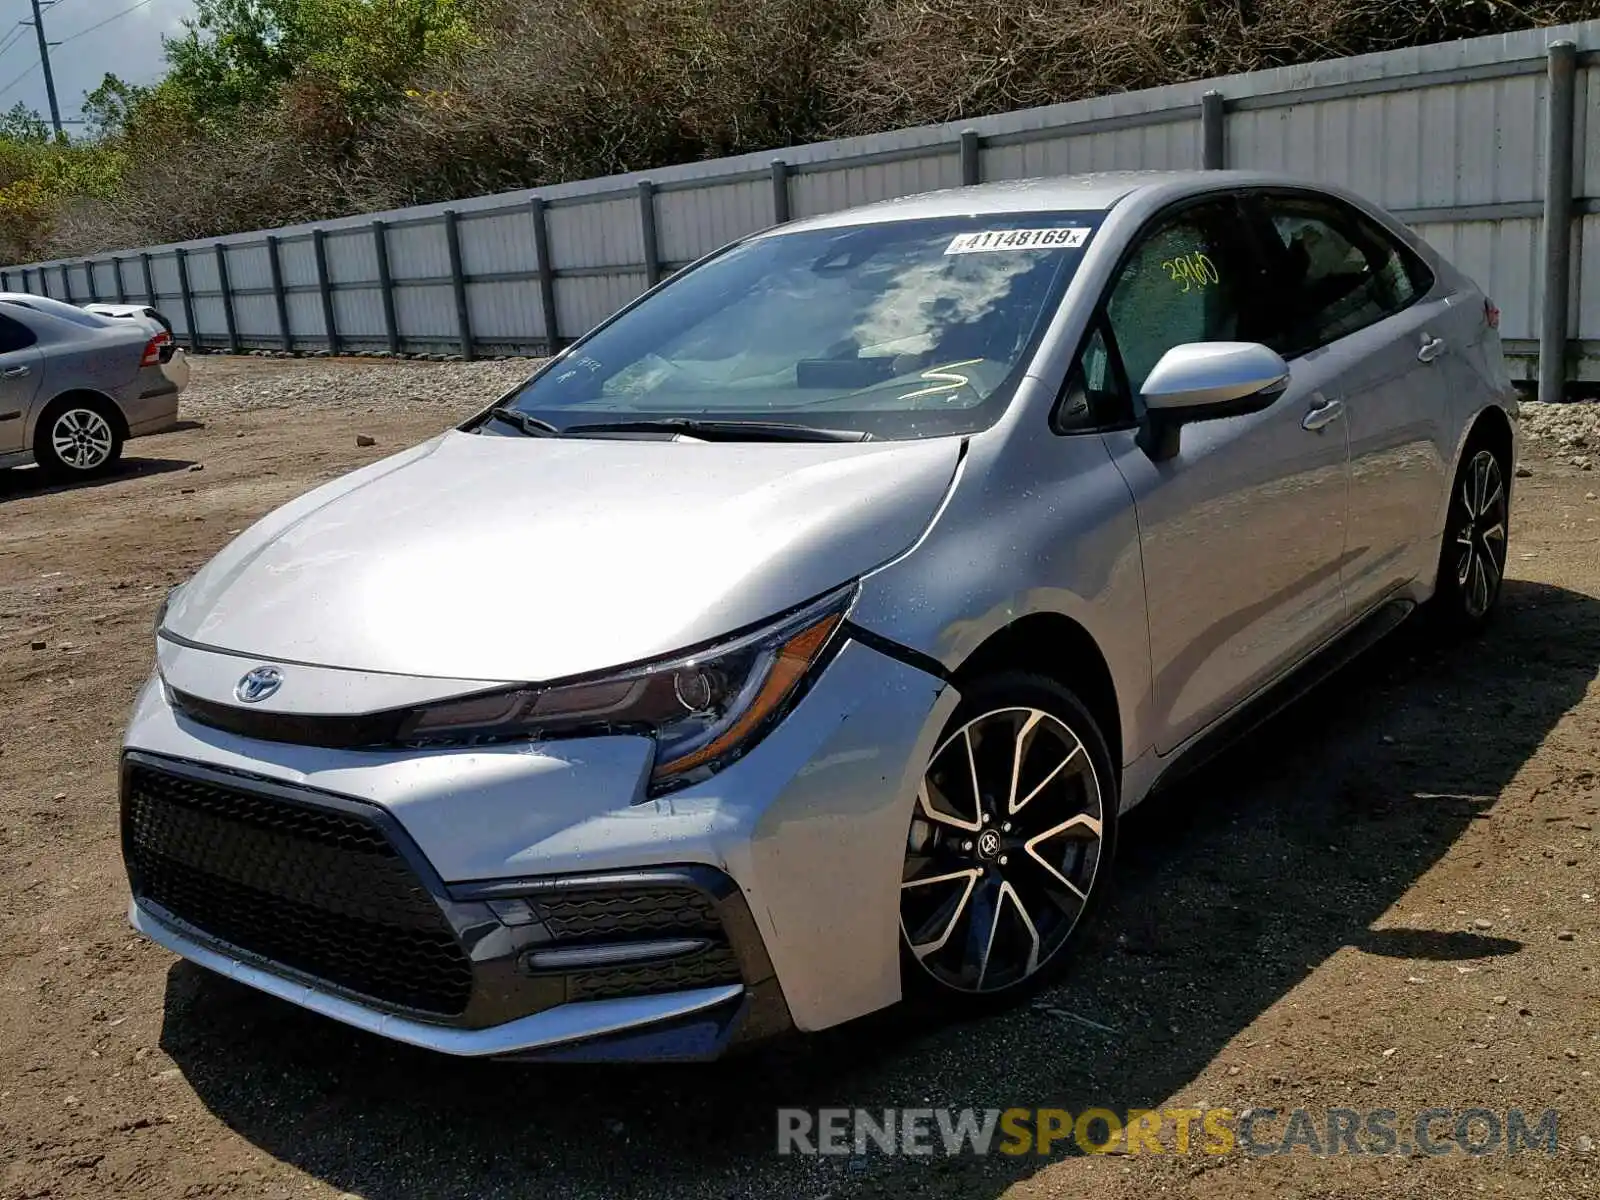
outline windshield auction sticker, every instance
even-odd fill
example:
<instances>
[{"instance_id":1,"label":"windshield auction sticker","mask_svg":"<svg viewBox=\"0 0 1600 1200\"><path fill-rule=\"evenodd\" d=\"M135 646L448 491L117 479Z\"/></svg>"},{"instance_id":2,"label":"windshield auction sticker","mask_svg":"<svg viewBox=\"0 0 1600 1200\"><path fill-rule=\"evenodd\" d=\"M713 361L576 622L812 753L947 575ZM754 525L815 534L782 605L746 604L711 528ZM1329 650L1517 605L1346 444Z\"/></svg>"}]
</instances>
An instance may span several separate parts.
<instances>
[{"instance_id":1,"label":"windshield auction sticker","mask_svg":"<svg viewBox=\"0 0 1600 1200\"><path fill-rule=\"evenodd\" d=\"M994 251L1005 251L1070 248L1080 248L1085 245L1092 230L1086 227L1056 227L1058 228L994 230L966 233L955 236L943 253L947 255Z\"/></svg>"}]
</instances>

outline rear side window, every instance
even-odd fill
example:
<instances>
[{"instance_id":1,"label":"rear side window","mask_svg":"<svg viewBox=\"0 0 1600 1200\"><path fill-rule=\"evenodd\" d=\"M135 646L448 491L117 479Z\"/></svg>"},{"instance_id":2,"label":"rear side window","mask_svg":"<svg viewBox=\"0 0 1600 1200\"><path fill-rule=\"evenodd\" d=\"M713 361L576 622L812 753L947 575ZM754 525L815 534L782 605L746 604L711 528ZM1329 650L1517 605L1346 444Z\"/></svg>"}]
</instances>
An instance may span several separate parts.
<instances>
[{"instance_id":1,"label":"rear side window","mask_svg":"<svg viewBox=\"0 0 1600 1200\"><path fill-rule=\"evenodd\" d=\"M7 353L31 347L37 340L33 331L12 317L0 313L0 353Z\"/></svg>"},{"instance_id":2,"label":"rear side window","mask_svg":"<svg viewBox=\"0 0 1600 1200\"><path fill-rule=\"evenodd\" d=\"M1408 307L1433 284L1426 266L1378 225L1356 211L1338 203L1310 197L1267 195L1258 199L1260 236L1277 319L1262 341L1288 358L1303 354L1358 331Z\"/></svg>"}]
</instances>

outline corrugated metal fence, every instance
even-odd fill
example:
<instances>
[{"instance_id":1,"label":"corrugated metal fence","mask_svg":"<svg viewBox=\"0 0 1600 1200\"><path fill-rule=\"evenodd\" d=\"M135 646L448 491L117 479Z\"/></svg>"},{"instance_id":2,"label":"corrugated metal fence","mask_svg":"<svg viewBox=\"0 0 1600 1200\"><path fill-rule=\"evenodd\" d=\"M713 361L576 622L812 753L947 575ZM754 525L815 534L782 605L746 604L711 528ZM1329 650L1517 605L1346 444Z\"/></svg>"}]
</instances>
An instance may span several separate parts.
<instances>
[{"instance_id":1,"label":"corrugated metal fence","mask_svg":"<svg viewBox=\"0 0 1600 1200\"><path fill-rule=\"evenodd\" d=\"M1392 209L1490 290L1503 310L1502 331L1523 374L1535 366L1540 342L1566 352L1544 356L1548 387L1566 378L1600 378L1600 34L1600 21L1259 72L1012 113L961 124L919 128L526 191L94 257L0 268L0 287L67 298L150 301L171 315L183 341L202 348L460 354L543 352L573 339L664 275L735 238L774 223L889 197L975 182L1122 168L1236 167L1275 170L1346 185ZM1542 304L1546 276L1557 284L1550 305Z\"/></svg>"}]
</instances>

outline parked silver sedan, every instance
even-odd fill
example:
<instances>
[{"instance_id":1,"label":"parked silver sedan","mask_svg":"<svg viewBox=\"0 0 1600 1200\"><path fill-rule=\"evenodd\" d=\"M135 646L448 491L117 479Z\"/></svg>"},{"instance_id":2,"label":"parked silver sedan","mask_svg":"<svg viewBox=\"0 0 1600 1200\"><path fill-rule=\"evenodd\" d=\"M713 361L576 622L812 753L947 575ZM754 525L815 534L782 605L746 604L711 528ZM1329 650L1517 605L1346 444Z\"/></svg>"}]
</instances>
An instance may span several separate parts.
<instances>
[{"instance_id":1,"label":"parked silver sedan","mask_svg":"<svg viewBox=\"0 0 1600 1200\"><path fill-rule=\"evenodd\" d=\"M1399 222L1351 195L1270 177L1215 172L1109 175L960 189L804 220L752 236L664 282L463 427L322 487L261 520L169 598L122 758L125 844L136 928L192 961L349 1024L446 1053L579 1059L700 1057L781 1029L821 1030L918 993L952 1010L1020 996L1057 970L1108 887L1120 815L1419 608L1465 632L1491 617L1505 564L1517 410L1489 299Z\"/></svg>"},{"instance_id":2,"label":"parked silver sedan","mask_svg":"<svg viewBox=\"0 0 1600 1200\"><path fill-rule=\"evenodd\" d=\"M89 477L117 463L127 439L163 431L176 423L180 394L190 377L187 360L160 319L135 314L125 317L98 314L54 299L25 293L0 293L0 469L36 462L48 477L60 480Z\"/></svg>"}]
</instances>

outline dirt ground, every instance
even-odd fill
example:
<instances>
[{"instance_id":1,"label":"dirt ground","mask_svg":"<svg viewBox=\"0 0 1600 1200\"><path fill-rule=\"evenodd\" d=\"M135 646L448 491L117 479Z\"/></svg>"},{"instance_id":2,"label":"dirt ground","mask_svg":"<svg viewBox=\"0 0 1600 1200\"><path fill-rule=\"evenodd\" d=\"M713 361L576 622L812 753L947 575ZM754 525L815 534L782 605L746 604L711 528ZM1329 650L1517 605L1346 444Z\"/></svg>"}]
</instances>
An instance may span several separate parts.
<instances>
[{"instance_id":1,"label":"dirt ground","mask_svg":"<svg viewBox=\"0 0 1600 1200\"><path fill-rule=\"evenodd\" d=\"M29 470L0 480L0 1197L226 1197L749 1196L1198 1197L1575 1196L1600 1194L1600 837L1600 688L1600 474L1538 451L1519 486L1504 606L1491 633L1471 645L1441 648L1417 631L1403 632L1177 790L1129 818L1115 900L1063 980L1032 1005L962 1024L935 1026L896 1012L712 1066L608 1070L463 1063L394 1047L212 977L135 938L125 926L115 775L122 722L152 659L152 618L160 598L251 520L313 484L433 434L482 395L462 403L282 408L193 404L188 428L130 445L127 470L94 486L44 491ZM781 1158L774 1153L777 1106L1173 1107L1396 1109L1402 1131L1425 1108L1559 1111L1558 1151L1443 1156L1059 1155L1052 1158ZM205 359L195 379L256 385L300 363Z\"/></svg>"}]
</instances>

